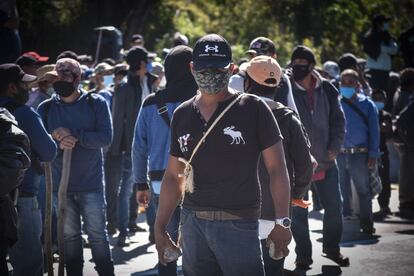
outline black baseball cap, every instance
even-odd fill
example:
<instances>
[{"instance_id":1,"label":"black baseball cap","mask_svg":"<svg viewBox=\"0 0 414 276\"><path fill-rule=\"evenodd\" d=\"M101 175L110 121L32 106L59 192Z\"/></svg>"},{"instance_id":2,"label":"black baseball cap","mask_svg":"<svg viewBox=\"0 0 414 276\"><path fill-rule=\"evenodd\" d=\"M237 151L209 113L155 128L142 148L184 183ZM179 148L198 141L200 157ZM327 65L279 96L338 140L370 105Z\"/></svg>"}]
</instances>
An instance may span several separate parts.
<instances>
[{"instance_id":1,"label":"black baseball cap","mask_svg":"<svg viewBox=\"0 0 414 276\"><path fill-rule=\"evenodd\" d=\"M271 39L264 37L257 37L251 41L249 48L249 51L253 51L258 55L266 55L270 54L272 55L276 53L276 49L275 45Z\"/></svg>"},{"instance_id":2,"label":"black baseball cap","mask_svg":"<svg viewBox=\"0 0 414 276\"><path fill-rule=\"evenodd\" d=\"M20 66L20 67L24 66L28 66L35 65L37 64L37 60L33 57L28 55L22 55L16 60L16 64Z\"/></svg>"},{"instance_id":3,"label":"black baseball cap","mask_svg":"<svg viewBox=\"0 0 414 276\"><path fill-rule=\"evenodd\" d=\"M357 57L354 54L350 53L345 53L339 58L338 63L339 67L341 72L347 69L354 69L357 67L358 61Z\"/></svg>"},{"instance_id":4,"label":"black baseball cap","mask_svg":"<svg viewBox=\"0 0 414 276\"><path fill-rule=\"evenodd\" d=\"M59 54L57 58L56 57L56 61L63 58L70 58L75 60L78 61L78 56L75 52L68 50L66 51L65 51Z\"/></svg>"},{"instance_id":5,"label":"black baseball cap","mask_svg":"<svg viewBox=\"0 0 414 276\"><path fill-rule=\"evenodd\" d=\"M309 63L313 63L316 64L316 59L314 54L312 50L309 48L303 45L297 45L293 50L291 58L291 62L296 59L304 59L308 61Z\"/></svg>"},{"instance_id":6,"label":"black baseball cap","mask_svg":"<svg viewBox=\"0 0 414 276\"><path fill-rule=\"evenodd\" d=\"M139 62L148 60L148 52L145 48L138 46L137 47L133 47L132 49L128 51L128 53L126 57L126 61L129 65L138 63Z\"/></svg>"},{"instance_id":7,"label":"black baseball cap","mask_svg":"<svg viewBox=\"0 0 414 276\"><path fill-rule=\"evenodd\" d=\"M232 51L230 46L228 42L221 36L217 34L208 34L199 39L196 43L194 47L193 54L193 58L194 68L196 71L201 70L208 68L224 68L230 65L232 61Z\"/></svg>"},{"instance_id":8,"label":"black baseball cap","mask_svg":"<svg viewBox=\"0 0 414 276\"><path fill-rule=\"evenodd\" d=\"M143 36L139 34L133 34L131 40L131 42L140 43L138 42L143 42L144 40Z\"/></svg>"},{"instance_id":9,"label":"black baseball cap","mask_svg":"<svg viewBox=\"0 0 414 276\"><path fill-rule=\"evenodd\" d=\"M13 82L20 82L18 81L27 82L32 82L36 80L38 78L35 76L31 75L24 73L24 72L19 65L15 64L9 64L1 64L0 67L0 84L2 85L6 85Z\"/></svg>"}]
</instances>

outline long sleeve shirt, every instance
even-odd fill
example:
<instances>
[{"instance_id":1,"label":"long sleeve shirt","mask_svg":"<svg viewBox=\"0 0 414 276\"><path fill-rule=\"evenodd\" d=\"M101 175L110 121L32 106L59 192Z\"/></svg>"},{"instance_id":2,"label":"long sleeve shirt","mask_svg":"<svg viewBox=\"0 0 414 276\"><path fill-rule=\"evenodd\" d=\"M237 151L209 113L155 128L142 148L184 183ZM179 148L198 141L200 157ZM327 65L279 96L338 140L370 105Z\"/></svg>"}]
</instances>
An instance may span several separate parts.
<instances>
[{"instance_id":1,"label":"long sleeve shirt","mask_svg":"<svg viewBox=\"0 0 414 276\"><path fill-rule=\"evenodd\" d=\"M47 117L47 125L49 132L61 127L69 129L72 135L78 140L73 150L72 155L70 175L69 179L68 192L78 192L99 191L103 189L103 159L102 148L108 146L112 140L112 126L111 117L108 106L104 99L100 96L95 94L88 95L82 92L78 99L71 103L66 103L60 100L58 96L54 95L51 99L44 102L40 105L38 110L44 121ZM54 187L54 191L58 190L60 180L62 171L63 155L63 151L59 150L58 155L52 164L52 168Z\"/></svg>"},{"instance_id":2,"label":"long sleeve shirt","mask_svg":"<svg viewBox=\"0 0 414 276\"><path fill-rule=\"evenodd\" d=\"M346 122L346 130L345 139L343 144L343 148L368 148L368 155L372 158L378 158L382 155L379 150L380 136L378 113L378 111L374 103L370 99L363 95L357 94L356 98L351 102L363 112L368 120L368 126L364 121L361 116L356 113L350 106L342 101L341 102L345 114Z\"/></svg>"}]
</instances>

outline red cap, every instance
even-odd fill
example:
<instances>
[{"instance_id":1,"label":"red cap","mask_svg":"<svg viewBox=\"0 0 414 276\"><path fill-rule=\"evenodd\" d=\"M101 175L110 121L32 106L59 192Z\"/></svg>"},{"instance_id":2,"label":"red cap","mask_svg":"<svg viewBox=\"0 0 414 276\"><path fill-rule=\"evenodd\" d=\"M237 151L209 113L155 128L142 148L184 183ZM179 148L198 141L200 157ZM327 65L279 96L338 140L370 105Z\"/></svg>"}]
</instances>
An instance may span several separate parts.
<instances>
[{"instance_id":1,"label":"red cap","mask_svg":"<svg viewBox=\"0 0 414 276\"><path fill-rule=\"evenodd\" d=\"M36 61L41 62L47 62L49 59L49 57L44 56L40 56L37 52L32 51L28 52L27 52L22 55L29 56L30 56L36 59Z\"/></svg>"}]
</instances>

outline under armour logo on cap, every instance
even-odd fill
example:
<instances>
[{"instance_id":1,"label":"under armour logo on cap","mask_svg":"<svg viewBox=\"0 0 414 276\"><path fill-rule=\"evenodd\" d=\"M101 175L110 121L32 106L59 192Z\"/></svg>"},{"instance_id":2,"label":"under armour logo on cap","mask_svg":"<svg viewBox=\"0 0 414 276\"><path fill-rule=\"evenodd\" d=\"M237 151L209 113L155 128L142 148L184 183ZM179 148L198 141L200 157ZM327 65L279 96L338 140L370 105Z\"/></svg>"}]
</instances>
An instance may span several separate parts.
<instances>
[{"instance_id":1,"label":"under armour logo on cap","mask_svg":"<svg viewBox=\"0 0 414 276\"><path fill-rule=\"evenodd\" d=\"M193 55L194 70L202 70L208 68L225 68L230 65L232 60L232 56L231 47L225 39L219 35L215 34L209 34L199 39L194 46Z\"/></svg>"},{"instance_id":2,"label":"under armour logo on cap","mask_svg":"<svg viewBox=\"0 0 414 276\"><path fill-rule=\"evenodd\" d=\"M210 47L207 43L207 45L205 45L205 51L206 53L210 51L215 51L215 53L218 53L219 51L218 45L213 46L215 47Z\"/></svg>"}]
</instances>

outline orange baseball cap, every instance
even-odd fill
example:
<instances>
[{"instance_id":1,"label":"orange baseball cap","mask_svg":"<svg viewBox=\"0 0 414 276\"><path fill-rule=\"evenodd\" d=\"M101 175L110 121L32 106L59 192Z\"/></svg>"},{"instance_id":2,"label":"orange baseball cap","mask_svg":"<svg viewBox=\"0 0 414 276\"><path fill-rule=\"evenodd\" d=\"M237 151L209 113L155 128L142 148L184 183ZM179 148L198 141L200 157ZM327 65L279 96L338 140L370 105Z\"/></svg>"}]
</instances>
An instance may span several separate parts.
<instances>
[{"instance_id":1,"label":"orange baseball cap","mask_svg":"<svg viewBox=\"0 0 414 276\"><path fill-rule=\"evenodd\" d=\"M281 68L277 61L271 57L262 55L256 57L251 60L247 66L246 71L249 76L256 82L261 85L271 87L275 87L279 84L282 72Z\"/></svg>"}]
</instances>

